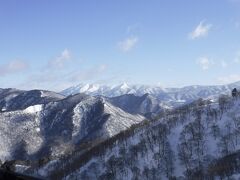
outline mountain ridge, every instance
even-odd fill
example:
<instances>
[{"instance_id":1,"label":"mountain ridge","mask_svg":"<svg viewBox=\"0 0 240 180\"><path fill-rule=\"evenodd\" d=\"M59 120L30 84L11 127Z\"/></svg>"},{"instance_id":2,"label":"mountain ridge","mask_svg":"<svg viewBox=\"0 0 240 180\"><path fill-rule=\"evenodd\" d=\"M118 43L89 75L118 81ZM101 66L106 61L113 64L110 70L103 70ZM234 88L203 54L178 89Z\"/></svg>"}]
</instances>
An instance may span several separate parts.
<instances>
[{"instance_id":1,"label":"mountain ridge","mask_svg":"<svg viewBox=\"0 0 240 180\"><path fill-rule=\"evenodd\" d=\"M105 96L111 98L128 94L133 94L136 96L142 96L145 94L149 94L157 100L166 107L171 108L177 107L185 104L190 103L195 100L201 98L207 99L209 98L216 99L219 95L224 94L230 94L233 88L240 88L240 81L225 85L219 85L203 86L199 85L187 86L180 88L163 88L159 86L139 85L129 85L125 83L119 85L111 86L95 84L80 84L76 86L71 87L60 92L61 94L66 95L70 95L79 93L83 93L94 96Z\"/></svg>"},{"instance_id":2,"label":"mountain ridge","mask_svg":"<svg viewBox=\"0 0 240 180\"><path fill-rule=\"evenodd\" d=\"M128 128L132 125L140 122L145 119L143 116L130 114L119 108L113 105L105 99L100 97L93 97L85 94L81 94L65 97L50 91L35 90L33 91L24 91L7 89L1 94L0 92L0 102L3 102L1 107L5 108L0 113L0 148L0 159L4 161L14 159L14 157L20 158L24 160L31 159L36 159L45 154L45 156L58 156L65 152L66 148L73 148L77 144L98 139L100 140L108 138L118 133L123 130Z\"/></svg>"}]
</instances>

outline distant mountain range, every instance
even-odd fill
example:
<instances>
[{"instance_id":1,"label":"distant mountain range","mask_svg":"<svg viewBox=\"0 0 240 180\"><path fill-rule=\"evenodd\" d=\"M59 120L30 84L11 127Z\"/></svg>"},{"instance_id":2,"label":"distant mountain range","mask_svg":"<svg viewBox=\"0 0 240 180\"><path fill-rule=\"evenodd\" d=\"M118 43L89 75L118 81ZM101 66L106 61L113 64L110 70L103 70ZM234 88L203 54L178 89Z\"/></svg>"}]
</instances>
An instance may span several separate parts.
<instances>
[{"instance_id":1,"label":"distant mountain range","mask_svg":"<svg viewBox=\"0 0 240 180\"><path fill-rule=\"evenodd\" d=\"M240 82L230 84L226 85L206 86L194 85L196 86L188 86L180 88L163 88L158 86L138 85L131 85L124 83L119 85L111 86L95 84L81 84L66 89L59 93L66 95L71 95L79 93L83 93L95 96L98 95L109 97L113 97L120 96L128 94L133 94L137 96L142 96L148 93L153 98L159 103L161 107L170 108L175 107L192 102L193 101L200 98L211 98L213 99L217 97L221 94L230 94L232 89L236 87L236 88L240 88Z\"/></svg>"}]
</instances>

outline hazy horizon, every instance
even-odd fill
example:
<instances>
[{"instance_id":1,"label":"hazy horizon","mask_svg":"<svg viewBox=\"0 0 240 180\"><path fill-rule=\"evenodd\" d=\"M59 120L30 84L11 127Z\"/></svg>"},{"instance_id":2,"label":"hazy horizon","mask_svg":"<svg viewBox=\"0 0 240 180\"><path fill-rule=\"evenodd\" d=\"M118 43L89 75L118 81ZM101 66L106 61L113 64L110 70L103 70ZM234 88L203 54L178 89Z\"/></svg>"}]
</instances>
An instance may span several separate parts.
<instances>
[{"instance_id":1,"label":"hazy horizon","mask_svg":"<svg viewBox=\"0 0 240 180\"><path fill-rule=\"evenodd\" d=\"M163 86L160 84L146 84L148 83L142 84L123 82L121 82L113 84L105 83L82 83L74 84L63 89L57 90L51 89L45 88L47 89L41 88L25 88L7 87L0 87L1 88L9 88L23 90L27 90L25 91L32 90L43 90L50 91L59 92L59 93L70 88L74 88L74 87L90 85L99 86L99 87L104 86L112 88L115 88L122 85L126 84L131 87L134 86L139 86L154 87L158 87L164 89L179 89L187 87L198 86L202 87L219 86L225 86L237 83L238 84L240 84L240 81L236 81L236 82L221 84L194 84L179 86Z\"/></svg>"}]
</instances>

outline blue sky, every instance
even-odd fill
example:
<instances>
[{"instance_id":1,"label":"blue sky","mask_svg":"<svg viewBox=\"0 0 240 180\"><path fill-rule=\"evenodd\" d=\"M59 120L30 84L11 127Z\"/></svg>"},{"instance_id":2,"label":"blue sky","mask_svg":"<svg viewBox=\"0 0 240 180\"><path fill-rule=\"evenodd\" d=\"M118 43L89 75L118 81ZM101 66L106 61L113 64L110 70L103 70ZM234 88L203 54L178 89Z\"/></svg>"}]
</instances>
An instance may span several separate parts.
<instances>
[{"instance_id":1,"label":"blue sky","mask_svg":"<svg viewBox=\"0 0 240 180\"><path fill-rule=\"evenodd\" d=\"M180 1L172 0L121 0L117 1L107 0L18 0L0 0L0 79L1 87L14 87L22 89L31 89L35 88L55 90L60 90L72 85L83 83L93 83L114 84L124 82L135 84L149 84L175 87L196 84L204 85L215 84L225 84L240 80L240 0L203 0L199 1L185 0Z\"/></svg>"}]
</instances>

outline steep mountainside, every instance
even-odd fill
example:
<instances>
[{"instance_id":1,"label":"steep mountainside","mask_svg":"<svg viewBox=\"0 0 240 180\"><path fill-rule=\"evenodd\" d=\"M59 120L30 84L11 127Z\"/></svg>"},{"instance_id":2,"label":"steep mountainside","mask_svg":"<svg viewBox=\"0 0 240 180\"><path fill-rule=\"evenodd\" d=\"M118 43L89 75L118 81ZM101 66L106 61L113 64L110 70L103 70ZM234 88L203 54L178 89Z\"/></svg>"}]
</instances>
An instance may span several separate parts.
<instances>
[{"instance_id":1,"label":"steep mountainside","mask_svg":"<svg viewBox=\"0 0 240 180\"><path fill-rule=\"evenodd\" d=\"M200 100L190 104L162 114L154 121L145 121L138 125L120 133L86 152L82 154L75 153L65 158L50 162L46 165L34 171L43 176L52 178L77 179L139 179L183 179L206 179L236 177L240 172L240 99L226 96L221 96L216 104L209 101L204 101Z\"/></svg>"},{"instance_id":2,"label":"steep mountainside","mask_svg":"<svg viewBox=\"0 0 240 180\"><path fill-rule=\"evenodd\" d=\"M9 89L1 91L2 112L0 112L0 159L2 161L15 159L19 160L36 159L44 157L54 157L62 155L67 151L73 151L76 145L86 142L96 141L100 142L128 128L132 125L140 122L145 119L139 115L132 115L111 104L101 97L92 97L87 95L81 94L76 95L65 98L62 96L52 92L33 90L35 91L21 91Z\"/></svg>"},{"instance_id":3,"label":"steep mountainside","mask_svg":"<svg viewBox=\"0 0 240 180\"><path fill-rule=\"evenodd\" d=\"M118 97L106 98L106 99L114 105L122 109L127 112L128 112L132 114L140 114L144 115L148 117L153 114L157 114L162 110L166 108L164 105L159 102L159 100L148 94L144 94L143 96L137 96L133 94L124 94L126 95L116 96Z\"/></svg>"}]
</instances>

